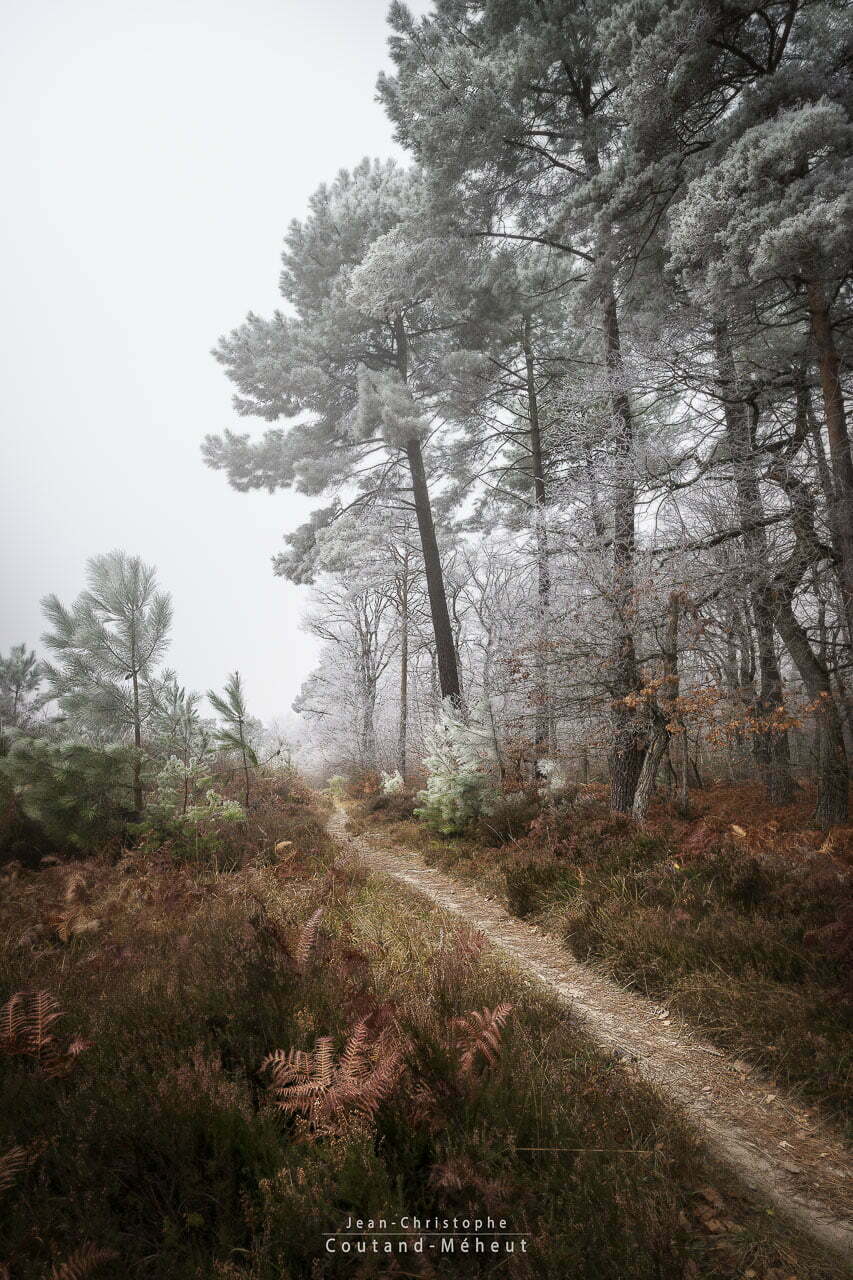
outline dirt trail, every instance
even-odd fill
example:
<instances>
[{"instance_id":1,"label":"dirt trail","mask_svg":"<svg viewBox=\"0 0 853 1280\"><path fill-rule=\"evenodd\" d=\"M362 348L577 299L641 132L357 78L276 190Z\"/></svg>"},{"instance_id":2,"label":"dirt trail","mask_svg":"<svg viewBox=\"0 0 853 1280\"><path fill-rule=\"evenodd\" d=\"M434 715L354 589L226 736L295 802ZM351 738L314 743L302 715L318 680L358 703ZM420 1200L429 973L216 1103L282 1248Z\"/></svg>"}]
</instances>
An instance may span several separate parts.
<instances>
[{"instance_id":1,"label":"dirt trail","mask_svg":"<svg viewBox=\"0 0 853 1280\"><path fill-rule=\"evenodd\" d=\"M334 835L376 871L409 885L447 911L462 917L494 946L567 1003L586 1032L606 1051L622 1057L692 1118L715 1156L735 1171L746 1185L762 1195L822 1243L853 1257L853 1156L834 1134L745 1063L729 1058L699 1038L678 1019L577 961L556 941L529 924L510 916L499 904L427 866L417 854L377 835L347 835L345 814L339 809L329 822Z\"/></svg>"}]
</instances>

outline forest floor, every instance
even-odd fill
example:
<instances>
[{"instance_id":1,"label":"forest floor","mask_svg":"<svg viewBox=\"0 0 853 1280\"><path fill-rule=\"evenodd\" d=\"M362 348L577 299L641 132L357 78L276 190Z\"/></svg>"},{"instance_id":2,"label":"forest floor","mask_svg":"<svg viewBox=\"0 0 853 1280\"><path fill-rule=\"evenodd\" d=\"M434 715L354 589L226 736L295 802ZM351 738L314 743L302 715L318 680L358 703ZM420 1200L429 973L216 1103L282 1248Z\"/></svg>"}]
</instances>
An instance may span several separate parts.
<instances>
[{"instance_id":1,"label":"forest floor","mask_svg":"<svg viewBox=\"0 0 853 1280\"><path fill-rule=\"evenodd\" d=\"M702 1038L666 1006L629 991L592 966L576 961L561 943L542 928L509 914L495 897L468 881L461 882L427 864L419 851L404 842L407 824L398 824L390 833L365 828L363 821L349 822L340 809L331 821L331 829L375 870L408 886L483 933L485 940L562 1000L601 1050L653 1085L700 1129L710 1150L749 1186L825 1244L853 1253L853 1155L831 1126L753 1065L726 1054Z\"/></svg>"},{"instance_id":2,"label":"forest floor","mask_svg":"<svg viewBox=\"0 0 853 1280\"><path fill-rule=\"evenodd\" d=\"M652 1058L658 1042L679 1034L657 1018L625 1034L630 996L605 1008L602 988L583 988L599 1023L581 1009L580 982L537 933L500 915L484 896L429 876L413 854L347 836L328 805L286 772L259 782L248 818L203 830L154 831L130 848L58 853L37 866L0 866L0 1112L0 1280L360 1280L501 1275L524 1280L836 1280L852 1275L839 1255L843 1202L818 1215L844 1157L805 1114L778 1118L786 1157L803 1172L780 1171L781 1213L755 1192L765 1173L731 1166L734 1092L718 1057L691 1049ZM404 1215L501 1219L528 1244L526 1253L443 1255L432 1237L422 1254L347 1253L337 1246L353 1218L401 1220ZM711 1066L725 1135L725 1163L701 1139L695 1106L672 1106L672 1092L647 1070L652 1062L701 1095L700 1069Z\"/></svg>"}]
</instances>

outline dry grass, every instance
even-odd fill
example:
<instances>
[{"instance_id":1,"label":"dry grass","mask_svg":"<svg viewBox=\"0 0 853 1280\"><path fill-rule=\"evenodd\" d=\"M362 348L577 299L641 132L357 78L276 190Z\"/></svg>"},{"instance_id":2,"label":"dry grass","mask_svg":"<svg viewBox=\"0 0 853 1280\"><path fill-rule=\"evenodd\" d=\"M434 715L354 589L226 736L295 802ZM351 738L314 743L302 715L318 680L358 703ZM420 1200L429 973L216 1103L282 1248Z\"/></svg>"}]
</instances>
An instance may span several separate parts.
<instances>
[{"instance_id":1,"label":"dry grass","mask_svg":"<svg viewBox=\"0 0 853 1280\"><path fill-rule=\"evenodd\" d=\"M774 817L756 793L743 788L701 794L702 811L688 824L659 809L642 830L628 819L612 817L596 802L536 821L527 836L494 849L474 839L436 841L415 822L398 827L397 835L420 848L427 860L499 897L513 914L531 918L565 941L575 955L595 962L610 974L680 1013L725 1049L762 1067L769 1075L847 1124L853 1095L853 875L850 829L826 833L810 829L807 800Z\"/></svg>"},{"instance_id":2,"label":"dry grass","mask_svg":"<svg viewBox=\"0 0 853 1280\"><path fill-rule=\"evenodd\" d=\"M50 992L63 1016L49 1025L61 1048L79 1036L91 1043L63 1077L46 1077L30 1054L7 1057L0 1073L0 1153L8 1162L8 1184L0 1200L0 1254L15 1280L42 1280L90 1265L97 1276L186 1280L220 1275L275 1279L394 1275L387 1258L347 1259L324 1254L321 1237L353 1216L503 1213L531 1240L531 1253L501 1262L502 1274L523 1278L605 1280L755 1276L827 1280L839 1271L749 1202L706 1163L693 1137L623 1065L603 1061L567 1019L565 1011L500 965L475 934L335 854L311 805L271 799L243 851L229 845L233 870L224 872L222 849L195 858L174 847L135 849L115 864L98 858L11 876L0 909L5 1001L19 990ZM401 1267L403 1274L478 1275L494 1269L494 1259L469 1257ZM98 927L61 937L50 922L58 907L84 909ZM279 1081L260 1066L278 1049Z\"/></svg>"}]
</instances>

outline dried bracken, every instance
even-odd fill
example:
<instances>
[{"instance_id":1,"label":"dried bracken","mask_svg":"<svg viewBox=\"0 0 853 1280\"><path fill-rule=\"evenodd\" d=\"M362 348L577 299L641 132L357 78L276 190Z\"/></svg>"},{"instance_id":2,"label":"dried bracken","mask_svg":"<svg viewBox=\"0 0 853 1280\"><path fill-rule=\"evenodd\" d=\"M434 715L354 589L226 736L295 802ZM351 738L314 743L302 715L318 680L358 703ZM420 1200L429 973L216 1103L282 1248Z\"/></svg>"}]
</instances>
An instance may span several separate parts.
<instances>
[{"instance_id":1,"label":"dried bracken","mask_svg":"<svg viewBox=\"0 0 853 1280\"><path fill-rule=\"evenodd\" d=\"M55 1264L51 1270L49 1280L85 1280L102 1264L117 1257L114 1251L98 1247L90 1242L86 1242L72 1253L67 1259L60 1263Z\"/></svg>"},{"instance_id":2,"label":"dried bracken","mask_svg":"<svg viewBox=\"0 0 853 1280\"><path fill-rule=\"evenodd\" d=\"M513 1007L510 1003L501 1003L493 1009L474 1010L453 1020L451 1025L454 1045L458 1052L460 1069L464 1076L472 1076L478 1066L495 1066L502 1050L503 1029Z\"/></svg>"},{"instance_id":3,"label":"dried bracken","mask_svg":"<svg viewBox=\"0 0 853 1280\"><path fill-rule=\"evenodd\" d=\"M101 921L75 906L68 910L54 913L47 917L46 923L60 941L67 944L73 937L98 931L101 925Z\"/></svg>"},{"instance_id":4,"label":"dried bracken","mask_svg":"<svg viewBox=\"0 0 853 1280\"><path fill-rule=\"evenodd\" d=\"M66 883L64 897L66 904L83 903L89 901L90 895L86 878L79 870L71 873Z\"/></svg>"},{"instance_id":5,"label":"dried bracken","mask_svg":"<svg viewBox=\"0 0 853 1280\"><path fill-rule=\"evenodd\" d=\"M382 1101L392 1092L400 1077L402 1063L399 1049L385 1034L373 1035L367 1020L362 1020L353 1029L339 1057L335 1056L332 1037L319 1037L311 1054L296 1049L276 1051L265 1058L260 1068L271 1076L269 1088L276 1107L289 1115L302 1114L317 1132L336 1128L341 1121L352 1115L372 1118Z\"/></svg>"},{"instance_id":6,"label":"dried bracken","mask_svg":"<svg viewBox=\"0 0 853 1280\"><path fill-rule=\"evenodd\" d=\"M91 1042L78 1037L72 1039L67 1046L62 1047L51 1029L63 1013L53 996L44 990L34 992L18 991L0 1010L0 1053L9 1056L21 1056L33 1059L42 1075L49 1078L61 1077L69 1073L79 1055L91 1046Z\"/></svg>"},{"instance_id":7,"label":"dried bracken","mask_svg":"<svg viewBox=\"0 0 853 1280\"><path fill-rule=\"evenodd\" d=\"M307 972L317 943L319 925L323 915L323 908L318 908L312 915L300 931L296 944L294 959L297 970L303 974Z\"/></svg>"},{"instance_id":8,"label":"dried bracken","mask_svg":"<svg viewBox=\"0 0 853 1280\"><path fill-rule=\"evenodd\" d=\"M9 1189L25 1170L30 1162L30 1153L28 1148L19 1145L13 1147L0 1157L0 1193Z\"/></svg>"}]
</instances>

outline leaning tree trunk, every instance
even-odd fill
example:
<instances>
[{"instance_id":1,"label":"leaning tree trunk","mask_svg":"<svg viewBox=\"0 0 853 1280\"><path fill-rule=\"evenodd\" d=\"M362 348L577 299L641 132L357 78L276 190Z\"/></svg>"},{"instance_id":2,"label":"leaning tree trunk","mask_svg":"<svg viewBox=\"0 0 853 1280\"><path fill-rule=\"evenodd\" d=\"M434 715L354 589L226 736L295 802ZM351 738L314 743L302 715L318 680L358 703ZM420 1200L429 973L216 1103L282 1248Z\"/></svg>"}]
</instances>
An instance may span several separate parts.
<instances>
[{"instance_id":1,"label":"leaning tree trunk","mask_svg":"<svg viewBox=\"0 0 853 1280\"><path fill-rule=\"evenodd\" d=\"M777 594L774 608L777 627L799 672L814 707L817 729L818 747L816 821L824 828L847 823L849 771L841 721L832 691L829 673L814 653L808 635L794 614L787 591Z\"/></svg>"},{"instance_id":2,"label":"leaning tree trunk","mask_svg":"<svg viewBox=\"0 0 853 1280\"><path fill-rule=\"evenodd\" d=\"M765 727L754 736L754 753L770 802L777 804L789 803L793 793L787 733L773 726L772 721L785 717L781 674L775 650L773 616L767 604L757 576L763 576L769 563L769 552L763 520L764 512L755 464L755 440L747 404L736 400L736 374L729 336L725 324L717 323L714 334L727 435L734 474L739 518L743 531L743 543L752 580L749 590L759 659L759 689L754 710Z\"/></svg>"},{"instance_id":3,"label":"leaning tree trunk","mask_svg":"<svg viewBox=\"0 0 853 1280\"><path fill-rule=\"evenodd\" d=\"M811 640L793 611L793 598L806 570L820 560L822 552L815 530L814 499L808 486L789 470L786 458L778 458L767 473L784 490L790 501L791 528L795 538L794 550L765 589L766 603L774 618L775 624L800 674L814 707L818 734L818 754L816 819L823 828L845 822L847 817L849 769L842 725L827 666L815 652Z\"/></svg>"},{"instance_id":4,"label":"leaning tree trunk","mask_svg":"<svg viewBox=\"0 0 853 1280\"><path fill-rule=\"evenodd\" d=\"M611 284L607 286L603 300L606 346L606 360L612 405L618 428L613 497L612 583L614 630L611 658L611 723L612 729L610 806L612 811L630 813L648 743L644 726L631 697L640 687L634 636L633 617L636 605L634 576L636 503L633 450L633 415L623 381L620 335L615 295Z\"/></svg>"},{"instance_id":5,"label":"leaning tree trunk","mask_svg":"<svg viewBox=\"0 0 853 1280\"><path fill-rule=\"evenodd\" d=\"M411 476L413 497L423 556L428 595L435 639L439 681L442 699L448 698L457 706L461 706L461 687L455 645L448 607L443 573L435 530L420 441L416 435L406 442L405 449ZM394 329L397 352L398 371L403 381L408 381L408 353L407 340L403 318L398 313Z\"/></svg>"},{"instance_id":6,"label":"leaning tree trunk","mask_svg":"<svg viewBox=\"0 0 853 1280\"><path fill-rule=\"evenodd\" d=\"M828 306L822 287L816 282L810 282L806 288L812 332L817 350L832 473L833 489L830 522L840 558L839 574L848 635L853 636L853 463L840 378L840 362L834 339Z\"/></svg>"}]
</instances>

